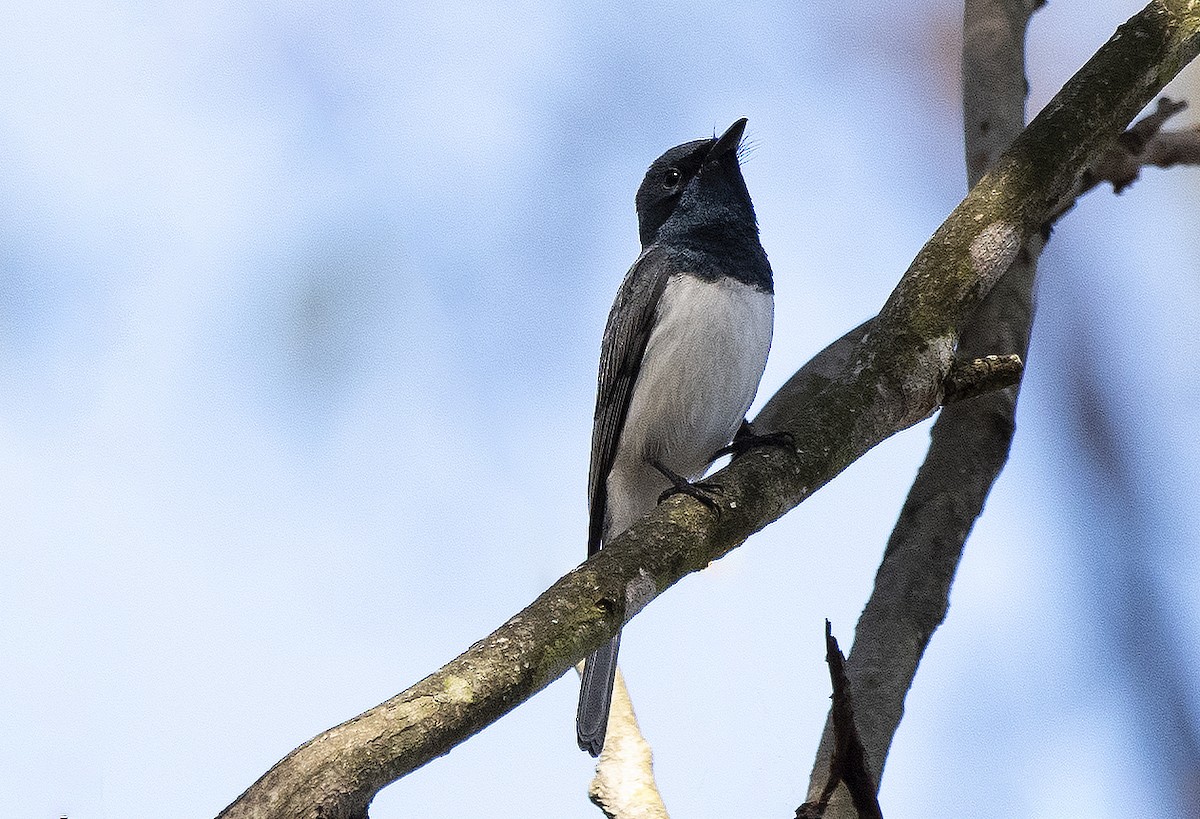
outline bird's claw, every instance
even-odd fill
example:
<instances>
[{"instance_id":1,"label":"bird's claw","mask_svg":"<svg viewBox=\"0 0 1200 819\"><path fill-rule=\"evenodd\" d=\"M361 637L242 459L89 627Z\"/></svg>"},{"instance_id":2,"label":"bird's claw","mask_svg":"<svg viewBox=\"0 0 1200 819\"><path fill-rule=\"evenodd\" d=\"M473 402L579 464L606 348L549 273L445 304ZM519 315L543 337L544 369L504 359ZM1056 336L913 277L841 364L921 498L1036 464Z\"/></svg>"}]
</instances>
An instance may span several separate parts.
<instances>
[{"instance_id":1,"label":"bird's claw","mask_svg":"<svg viewBox=\"0 0 1200 819\"><path fill-rule=\"evenodd\" d=\"M731 455L734 461L752 449L763 447L776 447L795 451L795 437L790 433L785 431L766 433L761 435L743 431L749 429L749 424L744 424L737 437L729 444L717 450L710 459L710 463L726 455Z\"/></svg>"},{"instance_id":2,"label":"bird's claw","mask_svg":"<svg viewBox=\"0 0 1200 819\"><path fill-rule=\"evenodd\" d=\"M673 484L659 495L658 500L660 504L668 498L677 494L684 494L691 497L713 512L719 518L721 514L720 507L710 494L723 494L723 487L719 484L708 482L691 482L676 473L657 461L652 461L651 465Z\"/></svg>"}]
</instances>

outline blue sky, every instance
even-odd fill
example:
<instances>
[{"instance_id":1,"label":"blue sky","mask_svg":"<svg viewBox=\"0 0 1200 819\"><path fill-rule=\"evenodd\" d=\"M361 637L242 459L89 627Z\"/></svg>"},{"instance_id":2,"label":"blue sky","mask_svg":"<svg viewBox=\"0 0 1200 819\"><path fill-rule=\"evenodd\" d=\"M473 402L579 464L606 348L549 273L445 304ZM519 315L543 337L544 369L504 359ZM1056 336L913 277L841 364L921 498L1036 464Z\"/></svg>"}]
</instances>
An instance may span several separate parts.
<instances>
[{"instance_id":1,"label":"blue sky","mask_svg":"<svg viewBox=\"0 0 1200 819\"><path fill-rule=\"evenodd\" d=\"M404 689L502 622L584 557L586 472L598 342L611 297L638 248L632 197L647 164L666 148L747 118L754 151L744 170L778 282L776 337L759 402L820 347L875 311L919 247L963 193L957 70L959 7L944 1L892 12L875 4L464 4L13 4L0 13L0 661L0 815L30 817L212 816L294 745ZM1059 226L1043 262L1039 314L1012 460L969 544L948 616L918 674L882 785L883 812L890 817L1119 817L1131 803L1171 816L1130 681L1103 630L1113 577L1093 568L1097 497L1062 419L1062 378L1087 358L1138 454L1136 493L1166 513L1148 547L1178 630L1170 636L1193 680L1199 670L1194 355L1198 170L1151 172L1123 197L1094 192ZM623 640L622 659L668 805L681 816L789 815L801 799L829 697L821 637L826 616L847 646L888 533L928 441L924 426L887 441L793 513L641 613ZM568 676L466 744L379 795L372 817L597 816L584 796L591 764L573 745L575 678ZM1033 112L1139 4L1054 2L1036 17L1029 43ZM1174 93L1200 101L1194 68Z\"/></svg>"}]
</instances>

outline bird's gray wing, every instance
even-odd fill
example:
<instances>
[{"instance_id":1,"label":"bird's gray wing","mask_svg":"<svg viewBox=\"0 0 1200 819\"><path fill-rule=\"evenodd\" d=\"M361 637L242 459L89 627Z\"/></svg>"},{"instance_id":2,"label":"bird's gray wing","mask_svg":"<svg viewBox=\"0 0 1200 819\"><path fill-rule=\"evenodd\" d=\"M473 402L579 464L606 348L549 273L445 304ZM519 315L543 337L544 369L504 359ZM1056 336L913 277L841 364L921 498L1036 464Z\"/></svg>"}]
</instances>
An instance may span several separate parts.
<instances>
[{"instance_id":1,"label":"bird's gray wing","mask_svg":"<svg viewBox=\"0 0 1200 819\"><path fill-rule=\"evenodd\" d=\"M589 524L588 555L593 555L601 548L606 505L606 484L615 456L646 346L654 323L657 306L670 274L670 266L663 252L652 245L637 260L626 275L610 312L602 341L589 476Z\"/></svg>"}]
</instances>

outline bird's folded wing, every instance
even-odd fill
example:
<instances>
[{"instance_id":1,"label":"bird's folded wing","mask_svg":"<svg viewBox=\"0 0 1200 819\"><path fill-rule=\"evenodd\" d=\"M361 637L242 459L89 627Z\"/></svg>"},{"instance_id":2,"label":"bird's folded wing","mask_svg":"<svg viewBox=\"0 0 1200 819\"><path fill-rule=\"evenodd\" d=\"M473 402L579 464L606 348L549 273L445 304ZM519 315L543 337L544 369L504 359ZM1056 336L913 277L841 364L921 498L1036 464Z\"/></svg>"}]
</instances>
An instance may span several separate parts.
<instances>
[{"instance_id":1,"label":"bird's folded wing","mask_svg":"<svg viewBox=\"0 0 1200 819\"><path fill-rule=\"evenodd\" d=\"M653 328L656 310L671 271L667 255L654 245L643 252L626 275L609 315L602 342L589 477L589 525L588 556L601 549L606 505L606 480L613 463L648 339Z\"/></svg>"}]
</instances>

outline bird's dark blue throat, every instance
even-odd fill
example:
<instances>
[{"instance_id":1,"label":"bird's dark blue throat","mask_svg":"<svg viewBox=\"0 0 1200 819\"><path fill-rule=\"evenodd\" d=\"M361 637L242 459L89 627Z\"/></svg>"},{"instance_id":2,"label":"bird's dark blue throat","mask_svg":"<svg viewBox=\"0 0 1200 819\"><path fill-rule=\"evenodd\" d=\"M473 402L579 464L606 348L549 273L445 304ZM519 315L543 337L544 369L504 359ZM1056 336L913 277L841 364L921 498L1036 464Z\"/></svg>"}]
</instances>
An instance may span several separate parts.
<instances>
[{"instance_id":1,"label":"bird's dark blue throat","mask_svg":"<svg viewBox=\"0 0 1200 819\"><path fill-rule=\"evenodd\" d=\"M773 281L772 272L765 252L755 237L755 242L741 242L732 237L699 236L694 240L673 241L666 251L671 264L677 268L705 280L712 281L722 278L732 278L767 293L773 293Z\"/></svg>"}]
</instances>

